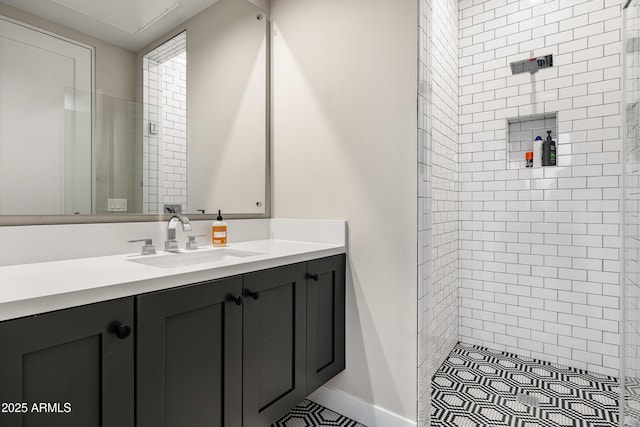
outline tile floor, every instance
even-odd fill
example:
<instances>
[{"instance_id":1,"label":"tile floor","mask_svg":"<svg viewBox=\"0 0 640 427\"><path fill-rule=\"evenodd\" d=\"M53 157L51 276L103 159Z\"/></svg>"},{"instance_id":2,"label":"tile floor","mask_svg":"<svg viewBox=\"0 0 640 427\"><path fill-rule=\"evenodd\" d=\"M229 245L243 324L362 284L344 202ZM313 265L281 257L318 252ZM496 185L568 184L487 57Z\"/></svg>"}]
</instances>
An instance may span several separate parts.
<instances>
[{"instance_id":1,"label":"tile floor","mask_svg":"<svg viewBox=\"0 0 640 427\"><path fill-rule=\"evenodd\" d=\"M431 427L618 427L618 403L619 383L615 378L463 343L458 343L433 378ZM367 427L311 401L305 399L271 427ZM627 389L640 388L640 381L627 379ZM640 412L640 404L629 402L632 415ZM628 426L640 427L639 421L628 419Z\"/></svg>"},{"instance_id":2,"label":"tile floor","mask_svg":"<svg viewBox=\"0 0 640 427\"><path fill-rule=\"evenodd\" d=\"M367 427L309 400L304 400L278 421L271 426L274 427L330 427L334 426L347 427Z\"/></svg>"},{"instance_id":3,"label":"tile floor","mask_svg":"<svg viewBox=\"0 0 640 427\"><path fill-rule=\"evenodd\" d=\"M432 390L432 427L448 426L467 427L557 427L561 426L584 427L618 427L618 400L619 386L616 378L605 376L467 344L459 343L434 376Z\"/></svg>"},{"instance_id":4,"label":"tile floor","mask_svg":"<svg viewBox=\"0 0 640 427\"><path fill-rule=\"evenodd\" d=\"M626 391L625 396L626 400L625 423L626 426L635 427L640 427L640 379L632 377L625 377L625 387Z\"/></svg>"}]
</instances>

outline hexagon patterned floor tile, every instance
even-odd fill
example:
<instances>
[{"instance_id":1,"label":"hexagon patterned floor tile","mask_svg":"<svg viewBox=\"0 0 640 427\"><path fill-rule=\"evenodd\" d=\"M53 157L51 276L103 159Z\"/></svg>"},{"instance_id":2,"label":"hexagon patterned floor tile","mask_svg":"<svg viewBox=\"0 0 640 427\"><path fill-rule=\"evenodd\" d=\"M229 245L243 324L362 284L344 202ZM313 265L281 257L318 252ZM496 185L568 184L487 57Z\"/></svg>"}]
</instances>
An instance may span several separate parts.
<instances>
[{"instance_id":1,"label":"hexagon patterned floor tile","mask_svg":"<svg viewBox=\"0 0 640 427\"><path fill-rule=\"evenodd\" d=\"M626 402L625 425L633 427L640 427L640 379L635 377L625 377L625 384L626 392L625 396ZM598 398L602 399L599 395Z\"/></svg>"},{"instance_id":2,"label":"hexagon patterned floor tile","mask_svg":"<svg viewBox=\"0 0 640 427\"><path fill-rule=\"evenodd\" d=\"M459 342L436 373L432 383L432 398L431 427L452 427L456 426L473 427L618 427L618 402L619 384L616 378L592 373Z\"/></svg>"},{"instance_id":3,"label":"hexagon patterned floor tile","mask_svg":"<svg viewBox=\"0 0 640 427\"><path fill-rule=\"evenodd\" d=\"M274 427L331 427L335 426L346 427L367 427L309 400L304 400L290 411L278 421L271 426Z\"/></svg>"}]
</instances>

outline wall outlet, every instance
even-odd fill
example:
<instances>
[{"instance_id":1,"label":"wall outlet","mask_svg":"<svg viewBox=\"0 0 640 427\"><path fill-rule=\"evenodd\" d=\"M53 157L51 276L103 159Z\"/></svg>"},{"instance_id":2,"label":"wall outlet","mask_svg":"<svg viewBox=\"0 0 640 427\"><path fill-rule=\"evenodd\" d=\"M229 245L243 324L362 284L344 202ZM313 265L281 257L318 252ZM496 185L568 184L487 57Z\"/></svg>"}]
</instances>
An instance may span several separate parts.
<instances>
[{"instance_id":1,"label":"wall outlet","mask_svg":"<svg viewBox=\"0 0 640 427\"><path fill-rule=\"evenodd\" d=\"M127 199L108 199L108 211L111 212L126 212L127 210Z\"/></svg>"}]
</instances>

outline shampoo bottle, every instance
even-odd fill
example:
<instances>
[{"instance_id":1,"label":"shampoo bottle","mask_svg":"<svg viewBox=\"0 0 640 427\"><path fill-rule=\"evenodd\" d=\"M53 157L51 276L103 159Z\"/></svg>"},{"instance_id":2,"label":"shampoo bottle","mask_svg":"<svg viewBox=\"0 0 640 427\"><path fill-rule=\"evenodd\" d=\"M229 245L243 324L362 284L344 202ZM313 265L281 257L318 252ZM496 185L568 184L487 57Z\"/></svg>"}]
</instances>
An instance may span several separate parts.
<instances>
[{"instance_id":1,"label":"shampoo bottle","mask_svg":"<svg viewBox=\"0 0 640 427\"><path fill-rule=\"evenodd\" d=\"M224 222L221 214L221 210L218 210L218 215L216 219L212 224L212 246L217 247L225 246L227 243L227 227L226 222Z\"/></svg>"},{"instance_id":2,"label":"shampoo bottle","mask_svg":"<svg viewBox=\"0 0 640 427\"><path fill-rule=\"evenodd\" d=\"M542 164L542 148L543 140L541 136L537 136L534 141L533 144L533 151L534 155L533 160L533 167L536 168L540 167Z\"/></svg>"},{"instance_id":3,"label":"shampoo bottle","mask_svg":"<svg viewBox=\"0 0 640 427\"><path fill-rule=\"evenodd\" d=\"M548 136L547 137L543 144L542 151L542 166L556 166L556 142L552 139L551 135L551 131L547 131Z\"/></svg>"}]
</instances>

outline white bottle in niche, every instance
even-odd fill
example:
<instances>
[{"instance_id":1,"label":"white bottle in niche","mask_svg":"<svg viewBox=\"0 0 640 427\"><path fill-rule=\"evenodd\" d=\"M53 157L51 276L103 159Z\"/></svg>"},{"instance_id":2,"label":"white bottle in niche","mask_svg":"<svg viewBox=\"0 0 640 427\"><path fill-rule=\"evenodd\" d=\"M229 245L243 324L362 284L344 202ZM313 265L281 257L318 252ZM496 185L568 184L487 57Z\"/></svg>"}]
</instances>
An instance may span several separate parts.
<instances>
[{"instance_id":1,"label":"white bottle in niche","mask_svg":"<svg viewBox=\"0 0 640 427\"><path fill-rule=\"evenodd\" d=\"M542 166L542 145L543 141L541 136L537 136L534 141L533 144L533 166L534 168L538 168Z\"/></svg>"}]
</instances>

